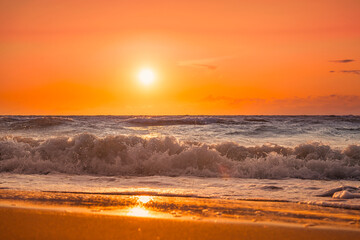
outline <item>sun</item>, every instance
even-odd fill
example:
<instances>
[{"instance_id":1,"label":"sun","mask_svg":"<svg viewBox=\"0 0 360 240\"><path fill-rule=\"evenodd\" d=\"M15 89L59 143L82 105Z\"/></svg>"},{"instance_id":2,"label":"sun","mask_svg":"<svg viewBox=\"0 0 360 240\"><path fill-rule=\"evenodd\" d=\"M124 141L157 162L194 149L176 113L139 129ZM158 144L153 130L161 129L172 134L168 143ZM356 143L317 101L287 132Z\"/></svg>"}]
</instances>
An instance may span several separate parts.
<instances>
[{"instance_id":1,"label":"sun","mask_svg":"<svg viewBox=\"0 0 360 240\"><path fill-rule=\"evenodd\" d=\"M151 85L154 81L155 79L155 75L153 70L149 68L142 68L138 74L138 79L142 85L147 86Z\"/></svg>"}]
</instances>

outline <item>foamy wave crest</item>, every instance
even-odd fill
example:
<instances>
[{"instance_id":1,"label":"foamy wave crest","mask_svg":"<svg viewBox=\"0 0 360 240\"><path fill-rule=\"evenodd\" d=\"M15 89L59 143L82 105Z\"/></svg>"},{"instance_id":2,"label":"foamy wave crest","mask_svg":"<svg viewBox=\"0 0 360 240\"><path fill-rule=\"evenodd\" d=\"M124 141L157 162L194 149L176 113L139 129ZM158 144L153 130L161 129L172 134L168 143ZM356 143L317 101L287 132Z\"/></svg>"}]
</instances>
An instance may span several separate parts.
<instances>
[{"instance_id":1,"label":"foamy wave crest","mask_svg":"<svg viewBox=\"0 0 360 240\"><path fill-rule=\"evenodd\" d=\"M77 174L149 176L153 175L174 176L184 175L214 177L263 178L293 178L316 179L360 179L360 145L351 145L343 150L333 149L329 146L316 143L302 144L294 148L289 148L276 145L267 145L251 147L244 147L232 142L211 145L199 143L180 142L173 137L153 138L144 138L137 136L130 136L120 135L101 138L91 134L84 133L71 138L65 137L59 137L42 140L9 136L0 138L0 172L29 173L37 173L44 174L54 172Z\"/></svg>"},{"instance_id":2,"label":"foamy wave crest","mask_svg":"<svg viewBox=\"0 0 360 240\"><path fill-rule=\"evenodd\" d=\"M37 117L21 118L17 118L3 117L0 122L9 123L8 128L12 129L13 130L36 129L50 127L59 125L71 122L73 122L73 119L66 117L61 117L46 116L42 117Z\"/></svg>"}]
</instances>

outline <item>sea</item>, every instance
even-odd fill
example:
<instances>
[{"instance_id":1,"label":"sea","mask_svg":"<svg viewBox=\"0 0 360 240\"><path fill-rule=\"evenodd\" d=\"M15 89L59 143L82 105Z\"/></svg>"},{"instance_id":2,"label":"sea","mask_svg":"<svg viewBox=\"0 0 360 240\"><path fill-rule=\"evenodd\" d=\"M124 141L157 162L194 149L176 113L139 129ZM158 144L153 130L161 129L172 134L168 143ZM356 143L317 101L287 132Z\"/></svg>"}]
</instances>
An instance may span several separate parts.
<instances>
[{"instance_id":1,"label":"sea","mask_svg":"<svg viewBox=\"0 0 360 240\"><path fill-rule=\"evenodd\" d=\"M254 116L140 116L0 116L0 189L4 190L72 193L126 195L150 195L155 196L231 200L287 202L347 209L360 209L360 116ZM4 194L0 197L10 199L20 197ZM55 197L54 201L62 201Z\"/></svg>"}]
</instances>

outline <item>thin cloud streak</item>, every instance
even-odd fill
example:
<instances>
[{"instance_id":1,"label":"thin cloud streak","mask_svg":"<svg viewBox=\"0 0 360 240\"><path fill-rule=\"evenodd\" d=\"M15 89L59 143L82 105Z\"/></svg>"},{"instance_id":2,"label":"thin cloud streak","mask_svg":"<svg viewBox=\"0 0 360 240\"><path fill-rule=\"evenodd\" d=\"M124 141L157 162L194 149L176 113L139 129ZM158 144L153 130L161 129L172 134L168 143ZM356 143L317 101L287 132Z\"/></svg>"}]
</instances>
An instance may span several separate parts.
<instances>
[{"instance_id":1,"label":"thin cloud streak","mask_svg":"<svg viewBox=\"0 0 360 240\"><path fill-rule=\"evenodd\" d=\"M191 66L195 67L206 68L212 70L214 70L218 67L216 65L202 64L192 64Z\"/></svg>"},{"instance_id":2,"label":"thin cloud streak","mask_svg":"<svg viewBox=\"0 0 360 240\"><path fill-rule=\"evenodd\" d=\"M353 59L342 59L340 60L330 60L330 62L339 63L348 63L356 61Z\"/></svg>"},{"instance_id":3,"label":"thin cloud streak","mask_svg":"<svg viewBox=\"0 0 360 240\"><path fill-rule=\"evenodd\" d=\"M214 63L227 59L234 58L230 56L224 56L222 57L206 58L200 59L188 60L184 61L180 61L178 62L178 66L192 67L199 68L203 68L211 70L215 70L218 66L218 65Z\"/></svg>"},{"instance_id":4,"label":"thin cloud streak","mask_svg":"<svg viewBox=\"0 0 360 240\"><path fill-rule=\"evenodd\" d=\"M336 71L332 70L328 72L333 73L339 72L338 73L353 74L360 75L360 70L344 70Z\"/></svg>"},{"instance_id":5,"label":"thin cloud streak","mask_svg":"<svg viewBox=\"0 0 360 240\"><path fill-rule=\"evenodd\" d=\"M343 70L339 72L343 73L346 73L360 75L360 70Z\"/></svg>"}]
</instances>

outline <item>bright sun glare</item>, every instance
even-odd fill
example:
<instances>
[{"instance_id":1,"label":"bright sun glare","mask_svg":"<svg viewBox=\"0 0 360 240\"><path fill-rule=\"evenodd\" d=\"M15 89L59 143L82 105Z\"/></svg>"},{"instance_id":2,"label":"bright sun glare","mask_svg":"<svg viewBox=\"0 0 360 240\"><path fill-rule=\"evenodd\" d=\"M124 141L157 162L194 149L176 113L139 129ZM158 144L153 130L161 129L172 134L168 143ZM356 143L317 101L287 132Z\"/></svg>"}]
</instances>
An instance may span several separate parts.
<instances>
[{"instance_id":1,"label":"bright sun glare","mask_svg":"<svg viewBox=\"0 0 360 240\"><path fill-rule=\"evenodd\" d=\"M139 196L138 198L139 202L142 202L140 203L145 204L151 200L152 200L152 197L150 196Z\"/></svg>"},{"instance_id":2,"label":"bright sun glare","mask_svg":"<svg viewBox=\"0 0 360 240\"><path fill-rule=\"evenodd\" d=\"M148 86L152 84L155 79L155 75L151 68L145 68L143 69L141 69L138 75L138 78L141 84L145 86Z\"/></svg>"}]
</instances>

